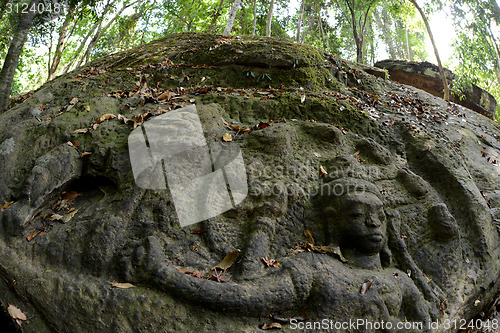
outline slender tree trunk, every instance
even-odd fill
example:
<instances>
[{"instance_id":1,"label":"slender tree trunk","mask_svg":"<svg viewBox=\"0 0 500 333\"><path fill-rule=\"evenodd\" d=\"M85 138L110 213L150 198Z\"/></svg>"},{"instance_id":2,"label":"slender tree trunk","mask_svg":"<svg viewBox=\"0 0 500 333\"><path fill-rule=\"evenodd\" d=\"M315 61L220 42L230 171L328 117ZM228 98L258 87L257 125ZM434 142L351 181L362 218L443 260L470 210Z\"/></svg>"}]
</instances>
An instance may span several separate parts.
<instances>
[{"instance_id":1,"label":"slender tree trunk","mask_svg":"<svg viewBox=\"0 0 500 333\"><path fill-rule=\"evenodd\" d=\"M253 26L252 35L256 35L256 23L257 19L256 12L256 0L253 0Z\"/></svg>"},{"instance_id":2,"label":"slender tree trunk","mask_svg":"<svg viewBox=\"0 0 500 333\"><path fill-rule=\"evenodd\" d=\"M29 32L29 31L33 25L33 20L37 12L29 11L22 15L19 23L14 34L0 74L0 111L6 108L9 102L13 81L17 65ZM38 0L32 0L30 3L28 8L37 7Z\"/></svg>"},{"instance_id":3,"label":"slender tree trunk","mask_svg":"<svg viewBox=\"0 0 500 333\"><path fill-rule=\"evenodd\" d=\"M213 34L215 26L218 18L219 18L224 2L224 0L221 0L219 4L219 6L213 18L208 31Z\"/></svg>"},{"instance_id":4,"label":"slender tree trunk","mask_svg":"<svg viewBox=\"0 0 500 333\"><path fill-rule=\"evenodd\" d=\"M316 3L313 3L312 5L311 12L309 17L308 26L305 32L301 37L301 42L304 43L305 41L306 36L310 34L312 29L313 29L315 18L316 20L316 15L313 14L316 12Z\"/></svg>"},{"instance_id":5,"label":"slender tree trunk","mask_svg":"<svg viewBox=\"0 0 500 333\"><path fill-rule=\"evenodd\" d=\"M319 26L320 34L322 42L323 48L323 49L328 50L327 45L325 41L325 35L321 18L319 12L318 14L318 18L317 18Z\"/></svg>"},{"instance_id":6,"label":"slender tree trunk","mask_svg":"<svg viewBox=\"0 0 500 333\"><path fill-rule=\"evenodd\" d=\"M359 64L363 62L363 35L358 33L357 21L356 18L355 13L353 8L348 1L345 2L347 3L351 16L351 20L353 33L353 37L356 45L356 60Z\"/></svg>"},{"instance_id":7,"label":"slender tree trunk","mask_svg":"<svg viewBox=\"0 0 500 333\"><path fill-rule=\"evenodd\" d=\"M77 50L68 63L63 72L63 74L67 73L74 63L74 62L81 54L85 46L87 41L97 28L101 23L102 25L102 19L103 21L104 17L99 18L99 22L95 23L91 30L88 32L84 39L80 44L80 45ZM78 63L75 67L79 66L83 60L78 62Z\"/></svg>"},{"instance_id":8,"label":"slender tree trunk","mask_svg":"<svg viewBox=\"0 0 500 333\"><path fill-rule=\"evenodd\" d=\"M51 63L49 58L48 81L52 80L55 76L56 71L59 64L62 56L63 50L66 40L66 38L72 19L78 8L74 8L69 10L65 20L62 25L59 32L59 36L57 46ZM49 56L50 58L50 51Z\"/></svg>"},{"instance_id":9,"label":"slender tree trunk","mask_svg":"<svg viewBox=\"0 0 500 333\"><path fill-rule=\"evenodd\" d=\"M397 57L394 44L394 40L392 37L391 29L389 28L388 23L386 19L383 20L377 10L375 9L373 12L373 16L378 27L379 27L383 34L385 42L388 48L390 57L392 59L396 59Z\"/></svg>"},{"instance_id":10,"label":"slender tree trunk","mask_svg":"<svg viewBox=\"0 0 500 333\"><path fill-rule=\"evenodd\" d=\"M98 27L100 28L107 12L111 9L111 5L117 0L111 2L111 4L109 0L108 1L104 9L103 14L93 26L91 30L89 31L73 56L67 65L63 72L63 74L67 73L69 69L73 66L74 62L81 54L86 44L88 39L92 36ZM75 67L75 68L80 66L84 59L84 55L78 62Z\"/></svg>"},{"instance_id":11,"label":"slender tree trunk","mask_svg":"<svg viewBox=\"0 0 500 333\"><path fill-rule=\"evenodd\" d=\"M274 6L274 0L271 0L270 7L269 5L269 10L267 18L266 31L266 36L269 37L271 36L271 27L273 14Z\"/></svg>"},{"instance_id":12,"label":"slender tree trunk","mask_svg":"<svg viewBox=\"0 0 500 333\"><path fill-rule=\"evenodd\" d=\"M228 18L227 22L223 35L229 35L231 32L234 22L236 15L241 3L241 0L235 0Z\"/></svg>"},{"instance_id":13,"label":"slender tree trunk","mask_svg":"<svg viewBox=\"0 0 500 333\"><path fill-rule=\"evenodd\" d=\"M296 41L299 42L300 42L301 32L301 27L303 16L304 11L305 7L306 0L302 0L300 9L299 14L297 26Z\"/></svg>"},{"instance_id":14,"label":"slender tree trunk","mask_svg":"<svg viewBox=\"0 0 500 333\"><path fill-rule=\"evenodd\" d=\"M443 99L445 100L449 100L450 98L450 92L447 81L442 64L440 58L438 50L434 40L432 32L428 21L425 14L421 8L417 3L416 0L409 0L416 8L419 12L423 20L427 30L433 46L435 55L437 60L444 88L444 95Z\"/></svg>"},{"instance_id":15,"label":"slender tree trunk","mask_svg":"<svg viewBox=\"0 0 500 333\"><path fill-rule=\"evenodd\" d=\"M106 25L103 29L100 24L99 26L96 33L89 44L85 53L83 57L82 56L82 61L85 57L85 64L87 64L90 60L90 54L93 48L97 43L102 36L116 20L123 12L125 9L131 6L136 3L138 2L136 1L134 2L129 4L125 3L120 10Z\"/></svg>"},{"instance_id":16,"label":"slender tree trunk","mask_svg":"<svg viewBox=\"0 0 500 333\"><path fill-rule=\"evenodd\" d=\"M411 61L412 60L413 60L410 52L409 41L409 34L408 27L405 23L405 39L406 47L407 59Z\"/></svg>"}]
</instances>

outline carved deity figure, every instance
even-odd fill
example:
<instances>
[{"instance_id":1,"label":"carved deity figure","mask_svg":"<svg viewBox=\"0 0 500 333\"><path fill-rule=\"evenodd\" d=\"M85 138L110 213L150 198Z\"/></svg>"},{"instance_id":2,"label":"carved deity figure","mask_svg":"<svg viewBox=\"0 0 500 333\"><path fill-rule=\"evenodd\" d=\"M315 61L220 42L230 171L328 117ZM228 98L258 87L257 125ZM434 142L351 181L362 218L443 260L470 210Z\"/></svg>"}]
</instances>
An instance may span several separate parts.
<instances>
[{"instance_id":1,"label":"carved deity figure","mask_svg":"<svg viewBox=\"0 0 500 333\"><path fill-rule=\"evenodd\" d=\"M385 330L379 331L397 332L398 322L415 322L415 332L426 331L433 312L431 303L425 300L422 293L406 273L389 265L386 230L387 219L378 189L370 182L351 178L333 181L320 188L317 204L324 213L325 230L332 245L339 246L347 261L343 262L335 255L306 252L285 256L279 268L269 268L267 275L246 281L221 283L184 274L166 260L163 250L155 238L149 237L147 247L150 258L156 259L146 264L145 268L156 285L162 289L177 294L191 302L203 303L208 306L249 315L274 315L299 316L305 311L310 318L324 318L338 322L355 319L363 319L368 326L358 326L353 332L376 331L368 325L385 322Z\"/></svg>"}]
</instances>

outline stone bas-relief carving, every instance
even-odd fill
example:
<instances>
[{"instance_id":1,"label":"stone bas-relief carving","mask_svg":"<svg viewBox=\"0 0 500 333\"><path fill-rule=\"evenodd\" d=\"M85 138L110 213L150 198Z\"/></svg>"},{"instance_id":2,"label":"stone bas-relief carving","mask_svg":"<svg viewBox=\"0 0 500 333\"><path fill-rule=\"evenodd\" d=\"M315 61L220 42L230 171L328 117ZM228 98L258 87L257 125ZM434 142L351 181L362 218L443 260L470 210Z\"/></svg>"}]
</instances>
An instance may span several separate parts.
<instances>
[{"instance_id":1,"label":"stone bas-relief carving","mask_svg":"<svg viewBox=\"0 0 500 333\"><path fill-rule=\"evenodd\" d=\"M147 275L151 277L155 285L167 291L176 293L192 301L204 303L208 306L248 315L279 315L285 312L298 314L297 309L308 312L310 319L332 318L338 321L347 321L351 318L362 318L371 323L385 323L386 331L397 331L398 323L405 321L415 322L415 332L429 331L431 318L437 319L437 306L427 301L407 274L393 267L382 267L380 253L386 246L386 216L380 196L380 190L368 182L355 179L343 179L324 185L321 189L318 202L322 207L316 207L324 212L322 222L329 235L332 245L339 245L347 261L343 263L337 258L331 255L306 252L288 256L278 269L271 269L269 273L250 281L221 283L205 280L182 273L166 260L157 238L150 237L139 253L149 249L149 253L145 258ZM361 332L373 330L361 325L355 330ZM361 291L363 285L368 282L370 286L367 290ZM393 214L392 219L399 219L398 214Z\"/></svg>"},{"instance_id":2,"label":"stone bas-relief carving","mask_svg":"<svg viewBox=\"0 0 500 333\"><path fill-rule=\"evenodd\" d=\"M238 39L211 35L182 34L168 37L114 58L103 58L92 64L96 71L85 69L55 79L0 116L0 142L15 142L0 159L0 301L5 308L11 302L31 319L22 325L25 332L102 332L257 331L262 323L271 323L270 313L283 319L303 317L336 320L367 318L398 322L405 319L419 321L468 320L487 310L500 286L499 191L500 131L494 122L472 111L446 102L417 89L374 78L331 55L291 42L242 36ZM153 120L161 110L178 108L182 103L196 105L206 142L240 148L248 179L248 196L233 210L183 229L178 222L173 198L168 190L141 189L135 184L127 144L132 126L120 120L151 112L147 121ZM117 93L136 86L137 77L124 75L132 67L157 92L170 91L180 95L159 105L153 100ZM238 258L218 282L178 272L177 267L206 276L228 253L240 249ZM317 246L339 247L348 262L342 262L335 253L291 252L298 244L310 242L303 232L310 229ZM367 189L363 195L321 195L321 188L328 185L357 186ZM243 68L272 77L272 81L257 81L241 74ZM187 86L185 82L202 82L210 87L205 94ZM106 112L118 115L93 129L92 124ZM132 283L135 287L124 289L110 287L112 281ZM261 257L278 260L280 267L266 267ZM75 95L80 102L59 115ZM43 104L43 109L35 120L32 110ZM169 77L189 77L182 85ZM373 285L362 294L361 287L371 280ZM226 133L233 134L230 143L221 139ZM273 54L269 54L269 42L275 43ZM292 326L282 322L285 332ZM75 130L91 128L86 134ZM235 56L233 49L245 50ZM240 128L256 128L248 133ZM353 235L368 235L364 240Z\"/></svg>"}]
</instances>

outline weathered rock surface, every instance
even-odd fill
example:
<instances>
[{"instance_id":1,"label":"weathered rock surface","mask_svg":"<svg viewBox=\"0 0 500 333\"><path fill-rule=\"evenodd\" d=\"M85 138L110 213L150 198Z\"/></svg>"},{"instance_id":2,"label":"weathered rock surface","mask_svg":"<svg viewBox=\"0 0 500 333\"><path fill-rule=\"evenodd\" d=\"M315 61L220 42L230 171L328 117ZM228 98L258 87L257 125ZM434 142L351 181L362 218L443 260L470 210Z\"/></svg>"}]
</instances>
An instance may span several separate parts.
<instances>
[{"instance_id":1,"label":"weathered rock surface","mask_svg":"<svg viewBox=\"0 0 500 333\"><path fill-rule=\"evenodd\" d=\"M94 61L90 66L55 79L0 115L0 203L15 202L0 212L0 292L4 308L12 302L30 318L23 326L24 332L157 332L200 331L255 332L261 324L280 320L285 331L290 331L295 321L307 316L306 322L326 318L339 322L360 319L379 321L470 319L483 311L499 289L500 257L500 129L496 123L477 113L422 91L378 78L351 67L347 62L308 46L270 38L180 34ZM238 207L201 223L180 228L170 190L139 189L134 180L127 144L135 120L153 122L158 114L195 103L208 144L221 141L224 133L232 132L232 140L224 143L242 148L250 192ZM240 256L224 273L211 269L237 248ZM325 186L343 190L363 188L362 194L324 196ZM110 281L133 283L133 289L111 288ZM266 267L262 258L278 260L280 267ZM121 117L99 120L106 113L133 119L125 124ZM314 236L315 248L304 234L306 228ZM347 261L342 261L335 246L339 246ZM349 332L374 331L360 327ZM455 331L431 327L428 331Z\"/></svg>"},{"instance_id":2,"label":"weathered rock surface","mask_svg":"<svg viewBox=\"0 0 500 333\"><path fill-rule=\"evenodd\" d=\"M437 97L442 97L444 89L438 66L428 62L418 62L402 60L384 60L376 63L374 66L379 68L388 70L390 75L390 79L400 83L410 85L428 92ZM494 119L496 111L497 102L493 96L488 92L473 84L471 88L463 93L462 99L457 94L452 94L451 101L473 110L490 118ZM449 70L444 68L449 87L451 87L455 78L454 74Z\"/></svg>"}]
</instances>

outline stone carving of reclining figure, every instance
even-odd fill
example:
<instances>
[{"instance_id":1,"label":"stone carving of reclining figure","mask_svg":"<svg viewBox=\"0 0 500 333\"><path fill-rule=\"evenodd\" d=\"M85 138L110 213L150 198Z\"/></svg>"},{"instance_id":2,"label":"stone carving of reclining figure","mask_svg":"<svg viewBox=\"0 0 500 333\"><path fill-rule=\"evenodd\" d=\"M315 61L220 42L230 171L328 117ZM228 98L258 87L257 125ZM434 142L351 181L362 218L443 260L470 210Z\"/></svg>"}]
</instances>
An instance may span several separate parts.
<instances>
[{"instance_id":1,"label":"stone carving of reclining figure","mask_svg":"<svg viewBox=\"0 0 500 333\"><path fill-rule=\"evenodd\" d=\"M347 262L343 263L334 255L305 252L289 256L281 261L281 267L269 269L269 273L261 277L240 283L231 282L223 283L197 278L181 273L171 264L165 261L165 255L156 238L150 237L146 244L149 260L144 267L155 285L167 291L177 294L190 301L247 315L285 314L291 316L298 316L303 309L310 317L323 318L339 321L362 319L373 322L393 322L392 328L385 331L397 331L396 326L399 321L422 322L422 327L414 330L420 332L425 331L433 311L430 303L425 300L417 287L407 274L393 267L382 267L380 254L386 245L386 217L378 189L372 184L363 180L349 179L340 179L322 186L317 202L325 213L326 231L332 243L341 247ZM362 285L370 280L372 284L364 293L360 292ZM353 332L372 331L358 326Z\"/></svg>"}]
</instances>

